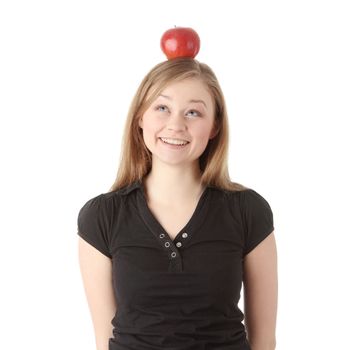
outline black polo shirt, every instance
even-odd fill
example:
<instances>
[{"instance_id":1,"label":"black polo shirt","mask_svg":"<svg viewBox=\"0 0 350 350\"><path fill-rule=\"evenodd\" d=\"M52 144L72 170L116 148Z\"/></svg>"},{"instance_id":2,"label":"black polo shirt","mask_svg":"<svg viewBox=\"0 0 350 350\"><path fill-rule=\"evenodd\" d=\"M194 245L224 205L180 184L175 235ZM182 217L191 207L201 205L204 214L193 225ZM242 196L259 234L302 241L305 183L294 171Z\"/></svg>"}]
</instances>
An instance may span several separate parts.
<instances>
[{"instance_id":1,"label":"black polo shirt","mask_svg":"<svg viewBox=\"0 0 350 350\"><path fill-rule=\"evenodd\" d=\"M209 186L205 188L189 221L172 240L149 209L146 201L145 190L141 181L136 181L131 185L115 191L101 194L87 201L80 210L78 216L78 234L102 253L112 259L114 292L117 305L117 312L111 322L114 327L114 337L109 340L109 350L145 350L149 349L196 350L218 349L235 350L250 350L243 322L244 315L238 307L242 283L242 264L244 256L248 253L273 231L273 214L268 202L259 194L252 189L237 192L224 190Z\"/></svg>"}]
</instances>

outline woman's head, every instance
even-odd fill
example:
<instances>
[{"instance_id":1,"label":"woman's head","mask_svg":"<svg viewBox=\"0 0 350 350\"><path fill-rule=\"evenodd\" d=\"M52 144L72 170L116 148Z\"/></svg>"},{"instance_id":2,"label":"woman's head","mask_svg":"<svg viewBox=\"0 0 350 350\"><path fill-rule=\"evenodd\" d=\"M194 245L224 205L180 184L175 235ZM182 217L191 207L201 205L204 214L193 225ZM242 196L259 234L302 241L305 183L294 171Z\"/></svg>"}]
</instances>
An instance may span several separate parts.
<instances>
[{"instance_id":1,"label":"woman's head","mask_svg":"<svg viewBox=\"0 0 350 350\"><path fill-rule=\"evenodd\" d=\"M196 152L199 157L198 161L202 176L201 180L203 184L227 188L238 187L242 185L230 182L227 166L228 142L228 121L225 100L216 76L209 66L191 58L177 58L168 60L156 65L143 79L131 103L124 130L120 162L116 181L110 190L115 190L142 178L151 170L152 162L152 154L145 144L143 134L143 116L149 116L150 110L154 111L154 103L158 101L167 106L171 103L165 99L159 100L159 95L165 91L180 92L179 88L187 87L192 84L207 103L207 109L202 108L202 112L206 114L207 121L211 119L210 129L205 129L209 124L203 124L201 120L196 122L188 121L159 125L159 129L155 129L155 136L172 136L187 139L201 134L208 136L203 148L203 143L197 142ZM199 111L201 107L197 104L186 109L184 113L194 109ZM185 101L184 95L176 94L180 97L181 103ZM186 128L190 126L199 125L202 123L200 128ZM179 111L181 106L177 104L173 109Z\"/></svg>"},{"instance_id":2,"label":"woman's head","mask_svg":"<svg viewBox=\"0 0 350 350\"><path fill-rule=\"evenodd\" d=\"M215 136L215 113L214 100L205 83L197 78L188 78L168 84L138 119L139 125L142 129L143 141L147 148L152 154L152 170L161 171L164 165L170 165L179 168L181 174L191 174L196 178L199 173L199 158L202 154L207 146L209 140ZM177 141L187 142L186 145L177 146L169 145L165 142Z\"/></svg>"}]
</instances>

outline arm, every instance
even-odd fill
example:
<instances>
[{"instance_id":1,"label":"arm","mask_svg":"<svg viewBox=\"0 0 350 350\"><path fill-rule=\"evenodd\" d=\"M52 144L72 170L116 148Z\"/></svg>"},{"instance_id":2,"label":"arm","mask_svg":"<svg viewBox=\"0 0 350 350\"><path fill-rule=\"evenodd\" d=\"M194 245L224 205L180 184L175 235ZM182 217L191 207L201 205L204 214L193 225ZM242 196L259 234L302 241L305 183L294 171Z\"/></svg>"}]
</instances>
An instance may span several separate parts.
<instances>
[{"instance_id":1,"label":"arm","mask_svg":"<svg viewBox=\"0 0 350 350\"><path fill-rule=\"evenodd\" d=\"M79 238L78 246L79 254L79 261L80 269L87 300L93 323L95 333L96 347L97 350L108 350L109 337L113 337L113 328L111 321L115 314L116 310L116 304L113 291L112 278L112 263L110 259L80 237Z\"/></svg>"},{"instance_id":2,"label":"arm","mask_svg":"<svg viewBox=\"0 0 350 350\"><path fill-rule=\"evenodd\" d=\"M276 346L276 338L275 334L277 313L277 298L278 292L277 269L277 252L274 234L273 232L268 236L244 258L244 274L243 278L244 288L244 302L245 324L247 331L248 340L253 350L274 350Z\"/></svg>"}]
</instances>

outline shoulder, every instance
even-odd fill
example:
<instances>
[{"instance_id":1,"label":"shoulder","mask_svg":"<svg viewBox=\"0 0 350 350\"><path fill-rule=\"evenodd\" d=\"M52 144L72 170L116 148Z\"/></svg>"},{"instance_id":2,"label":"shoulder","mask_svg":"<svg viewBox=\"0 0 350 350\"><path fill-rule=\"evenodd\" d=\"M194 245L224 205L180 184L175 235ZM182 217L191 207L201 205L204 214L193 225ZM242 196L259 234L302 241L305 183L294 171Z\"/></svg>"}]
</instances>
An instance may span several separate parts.
<instances>
[{"instance_id":1,"label":"shoulder","mask_svg":"<svg viewBox=\"0 0 350 350\"><path fill-rule=\"evenodd\" d=\"M91 216L114 216L119 210L121 206L125 204L125 199L134 192L133 190L140 188L141 184L139 180L116 190L101 193L90 198L84 202L79 212L79 218L86 215Z\"/></svg>"},{"instance_id":2,"label":"shoulder","mask_svg":"<svg viewBox=\"0 0 350 350\"><path fill-rule=\"evenodd\" d=\"M226 197L227 204L231 213L234 218L240 218L244 234L244 240L243 255L246 255L266 237L274 230L273 213L269 203L265 197L257 191L251 188L247 188L242 190L221 190L221 194Z\"/></svg>"},{"instance_id":3,"label":"shoulder","mask_svg":"<svg viewBox=\"0 0 350 350\"><path fill-rule=\"evenodd\" d=\"M241 191L224 191L228 199L229 206L232 212L236 214L239 212L243 220L246 225L268 220L269 222L273 221L273 213L270 205L266 197L257 191L251 188L248 188Z\"/></svg>"},{"instance_id":4,"label":"shoulder","mask_svg":"<svg viewBox=\"0 0 350 350\"><path fill-rule=\"evenodd\" d=\"M265 198L265 197L255 190L251 188L247 188L243 190L232 191L234 190L221 190L229 199L231 201L237 201L242 206L260 206L262 205L266 207L270 207L268 202Z\"/></svg>"},{"instance_id":5,"label":"shoulder","mask_svg":"<svg viewBox=\"0 0 350 350\"><path fill-rule=\"evenodd\" d=\"M263 206L267 208L270 208L270 206L268 202L264 196L262 194L251 188L247 189L248 190L243 191L243 200L245 203L245 205L254 206L252 207L259 206Z\"/></svg>"},{"instance_id":6,"label":"shoulder","mask_svg":"<svg viewBox=\"0 0 350 350\"><path fill-rule=\"evenodd\" d=\"M111 213L120 205L121 201L121 196L118 190L117 191L109 192L101 193L92 197L88 198L83 204L79 211L79 216L86 214L91 215L95 214L96 215L100 215L104 213Z\"/></svg>"},{"instance_id":7,"label":"shoulder","mask_svg":"<svg viewBox=\"0 0 350 350\"><path fill-rule=\"evenodd\" d=\"M111 210L105 195L102 193L87 200L79 211L77 221L78 230L77 231L78 235L95 248L111 259L110 246L111 237L110 232Z\"/></svg>"}]
</instances>

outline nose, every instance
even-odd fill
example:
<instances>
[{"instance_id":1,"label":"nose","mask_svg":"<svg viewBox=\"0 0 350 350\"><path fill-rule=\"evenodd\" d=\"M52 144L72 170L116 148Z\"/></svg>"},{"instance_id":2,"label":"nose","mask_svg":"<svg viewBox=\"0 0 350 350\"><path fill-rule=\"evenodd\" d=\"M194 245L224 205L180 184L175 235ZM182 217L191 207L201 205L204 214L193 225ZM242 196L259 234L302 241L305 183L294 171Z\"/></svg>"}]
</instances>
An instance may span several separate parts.
<instances>
[{"instance_id":1,"label":"nose","mask_svg":"<svg viewBox=\"0 0 350 350\"><path fill-rule=\"evenodd\" d=\"M168 130L181 131L187 130L186 129L187 127L183 116L182 115L178 113L176 115L174 112L168 120L167 127Z\"/></svg>"}]
</instances>

